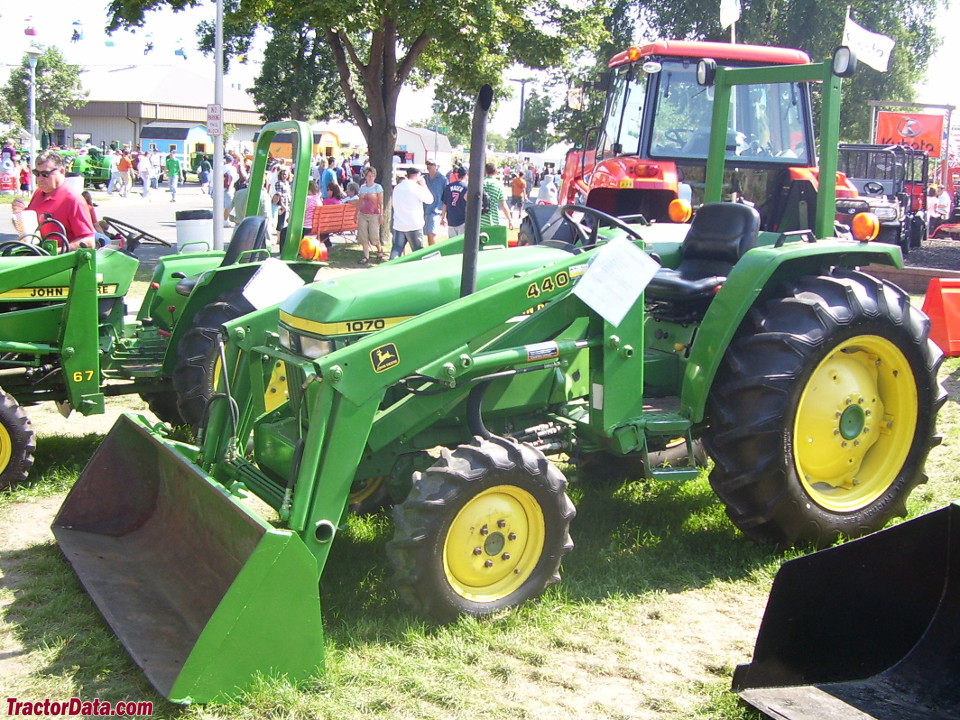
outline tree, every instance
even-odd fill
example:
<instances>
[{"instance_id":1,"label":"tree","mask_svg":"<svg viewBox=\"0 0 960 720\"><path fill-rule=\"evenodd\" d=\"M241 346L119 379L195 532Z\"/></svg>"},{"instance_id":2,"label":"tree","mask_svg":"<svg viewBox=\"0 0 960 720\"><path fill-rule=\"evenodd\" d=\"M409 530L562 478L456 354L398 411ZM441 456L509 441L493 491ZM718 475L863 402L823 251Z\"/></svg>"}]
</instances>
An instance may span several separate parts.
<instances>
[{"instance_id":1,"label":"tree","mask_svg":"<svg viewBox=\"0 0 960 720\"><path fill-rule=\"evenodd\" d=\"M845 82L841 125L846 140L869 141L871 111L868 100L911 101L914 97L914 86L922 79L929 60L940 42L932 22L940 0L851 0L851 14L854 20L871 30L892 37L896 42L887 73L881 73L863 65L851 80ZM738 42L792 47L804 50L815 60L827 59L840 41L847 5L829 0L744 0L742 16L736 27ZM719 3L715 0L679 0L670 4L651 0L636 0L635 8L641 22L659 37L713 40L727 40L730 33L719 27Z\"/></svg>"},{"instance_id":2,"label":"tree","mask_svg":"<svg viewBox=\"0 0 960 720\"><path fill-rule=\"evenodd\" d=\"M65 109L81 107L85 104L87 92L83 90L80 78L80 67L66 62L57 47L41 49L36 68L36 117L38 129L42 134L49 134L59 125L70 125L70 119L65 113ZM30 85L30 69L26 54L19 67L13 70L6 85L0 91L11 122L25 128L29 125L28 109Z\"/></svg>"},{"instance_id":3,"label":"tree","mask_svg":"<svg viewBox=\"0 0 960 720\"><path fill-rule=\"evenodd\" d=\"M378 169L383 180L389 177L396 140L396 112L401 88L408 83L421 84L433 80L445 112L467 124L476 91L485 81L502 93L502 70L515 62L534 68L564 65L575 60L582 48L595 45L602 33L603 0L576 7L564 0L464 0L456 4L431 0L411 3L383 0L236 0L226 8L225 28L237 27L250 34L259 26L282 27L297 23L317 29L332 52L340 87L350 114L366 138L372 165ZM110 28L143 24L144 12L164 4L179 9L198 4L199 0L110 0ZM391 201L390 182L384 182L384 204L388 212ZM384 236L389 236L389 224L384 223Z\"/></svg>"},{"instance_id":4,"label":"tree","mask_svg":"<svg viewBox=\"0 0 960 720\"><path fill-rule=\"evenodd\" d=\"M555 80L555 85L566 85L569 94L579 99L578 107L570 107L566 102L553 113L552 119L557 140L576 145L582 145L588 128L598 126L601 122L605 104L605 78L608 74L608 61L615 54L627 48L633 41L636 25L636 15L635 0L614 0L609 14L604 19L606 34L595 51L594 62L580 65L567 77L560 77Z\"/></svg>"},{"instance_id":5,"label":"tree","mask_svg":"<svg viewBox=\"0 0 960 720\"><path fill-rule=\"evenodd\" d=\"M525 100L522 119L515 130L511 134L514 150L521 146L523 152L543 152L551 141L550 125L551 117L551 108L549 98L545 95L541 95L533 89Z\"/></svg>"},{"instance_id":6,"label":"tree","mask_svg":"<svg viewBox=\"0 0 960 720\"><path fill-rule=\"evenodd\" d=\"M271 121L287 118L308 121L345 117L346 109L337 76L330 71L334 66L334 58L324 39L308 26L294 23L288 26L273 28L273 34L265 49L263 65L251 91L256 105L265 119Z\"/></svg>"}]
</instances>

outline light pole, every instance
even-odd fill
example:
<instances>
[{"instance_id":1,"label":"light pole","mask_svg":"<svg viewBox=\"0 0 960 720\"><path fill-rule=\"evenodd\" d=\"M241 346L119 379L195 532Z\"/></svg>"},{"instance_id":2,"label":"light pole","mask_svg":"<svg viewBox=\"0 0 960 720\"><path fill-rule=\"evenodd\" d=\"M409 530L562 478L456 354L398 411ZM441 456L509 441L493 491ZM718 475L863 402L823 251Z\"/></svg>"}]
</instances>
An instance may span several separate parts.
<instances>
[{"instance_id":1,"label":"light pole","mask_svg":"<svg viewBox=\"0 0 960 720\"><path fill-rule=\"evenodd\" d=\"M525 87L527 83L535 82L533 78L527 78L525 79L510 79L511 82L516 82L521 85L520 108L520 126L522 126L525 108ZM517 149L518 154L523 153L523 140L518 132Z\"/></svg>"},{"instance_id":2,"label":"light pole","mask_svg":"<svg viewBox=\"0 0 960 720\"><path fill-rule=\"evenodd\" d=\"M34 49L31 49L26 52L28 60L30 71L29 102L28 107L28 118L30 137L30 163L35 167L36 161L36 68L38 59L42 53ZM28 176L29 187L31 194L35 189L35 181L32 171Z\"/></svg>"}]
</instances>

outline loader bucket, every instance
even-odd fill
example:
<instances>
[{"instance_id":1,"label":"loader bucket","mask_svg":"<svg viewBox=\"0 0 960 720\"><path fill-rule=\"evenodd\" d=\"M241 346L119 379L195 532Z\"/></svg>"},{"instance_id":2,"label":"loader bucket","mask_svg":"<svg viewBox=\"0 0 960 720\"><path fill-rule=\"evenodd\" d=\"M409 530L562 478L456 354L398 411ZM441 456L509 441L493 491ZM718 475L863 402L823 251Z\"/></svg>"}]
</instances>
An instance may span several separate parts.
<instances>
[{"instance_id":1,"label":"loader bucket","mask_svg":"<svg viewBox=\"0 0 960 720\"><path fill-rule=\"evenodd\" d=\"M143 420L123 414L111 430L65 500L52 527L62 551L108 624L157 690L169 700L182 703L228 699L240 693L257 673L299 680L320 670L324 661L317 564L297 534L271 527L174 449Z\"/></svg>"},{"instance_id":2,"label":"loader bucket","mask_svg":"<svg viewBox=\"0 0 960 720\"><path fill-rule=\"evenodd\" d=\"M732 686L746 702L773 718L789 720L866 720L960 720L960 503L942 509L864 538L784 563L776 577L758 635L752 663L737 667Z\"/></svg>"}]
</instances>

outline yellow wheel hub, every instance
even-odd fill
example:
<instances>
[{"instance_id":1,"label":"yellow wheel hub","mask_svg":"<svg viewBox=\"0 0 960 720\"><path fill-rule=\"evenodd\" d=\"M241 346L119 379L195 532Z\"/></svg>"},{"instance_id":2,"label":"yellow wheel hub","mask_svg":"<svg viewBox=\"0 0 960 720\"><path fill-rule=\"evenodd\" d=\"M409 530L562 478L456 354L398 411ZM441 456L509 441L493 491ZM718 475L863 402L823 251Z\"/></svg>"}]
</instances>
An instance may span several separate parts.
<instances>
[{"instance_id":1,"label":"yellow wheel hub","mask_svg":"<svg viewBox=\"0 0 960 720\"><path fill-rule=\"evenodd\" d=\"M545 527L543 514L538 502L529 492L512 485L501 485L487 489L470 500L454 518L444 541L443 558L445 575L453 590L466 599L478 602L492 602L505 597L520 588L533 572L542 554L545 542Z\"/></svg>"},{"instance_id":2,"label":"yellow wheel hub","mask_svg":"<svg viewBox=\"0 0 960 720\"><path fill-rule=\"evenodd\" d=\"M836 512L853 512L866 507L884 494L896 478L908 455L915 433L918 417L916 384L913 373L905 356L892 342L878 336L859 336L839 344L815 369L800 398L794 425L794 460L802 485L812 500L825 509Z\"/></svg>"},{"instance_id":3,"label":"yellow wheel hub","mask_svg":"<svg viewBox=\"0 0 960 720\"><path fill-rule=\"evenodd\" d=\"M13 454L13 442L9 432L5 426L0 425L0 472L5 471L9 465Z\"/></svg>"}]
</instances>

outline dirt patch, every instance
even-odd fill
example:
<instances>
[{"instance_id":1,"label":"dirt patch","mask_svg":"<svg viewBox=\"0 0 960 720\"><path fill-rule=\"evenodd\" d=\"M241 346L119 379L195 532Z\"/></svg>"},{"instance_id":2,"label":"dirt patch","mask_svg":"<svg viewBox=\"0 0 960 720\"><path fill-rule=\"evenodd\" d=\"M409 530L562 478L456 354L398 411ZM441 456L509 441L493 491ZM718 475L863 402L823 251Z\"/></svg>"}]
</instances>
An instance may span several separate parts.
<instances>
[{"instance_id":1,"label":"dirt patch","mask_svg":"<svg viewBox=\"0 0 960 720\"><path fill-rule=\"evenodd\" d=\"M925 241L922 247L911 249L910 253L904 257L904 265L911 267L922 267L960 271L960 239L936 238Z\"/></svg>"},{"instance_id":2,"label":"dirt patch","mask_svg":"<svg viewBox=\"0 0 960 720\"><path fill-rule=\"evenodd\" d=\"M0 678L9 683L13 679L26 677L32 671L32 663L25 658L27 652L21 644L13 631L13 624L17 619L8 616L9 607L13 603L15 594L30 574L23 567L26 561L19 560L11 555L17 551L53 540L50 524L63 501L63 495L57 495L30 502L17 503L0 511L0 585L0 664Z\"/></svg>"},{"instance_id":3,"label":"dirt patch","mask_svg":"<svg viewBox=\"0 0 960 720\"><path fill-rule=\"evenodd\" d=\"M549 659L550 670L525 668L507 680L505 692L534 719L550 720L560 716L580 718L628 718L632 720L658 720L664 717L681 717L703 700L702 689L696 682L713 677L729 682L731 660L750 661L753 643L765 607L766 595L697 590L662 596L648 604L626 608L610 638L598 644L594 634L579 648L559 648ZM549 700L543 696L545 686L551 687Z\"/></svg>"}]
</instances>

